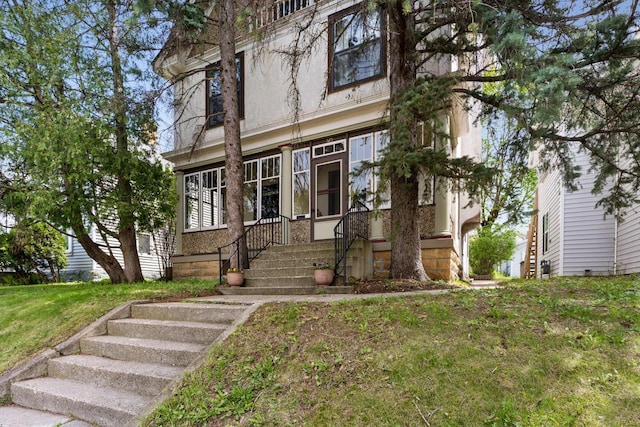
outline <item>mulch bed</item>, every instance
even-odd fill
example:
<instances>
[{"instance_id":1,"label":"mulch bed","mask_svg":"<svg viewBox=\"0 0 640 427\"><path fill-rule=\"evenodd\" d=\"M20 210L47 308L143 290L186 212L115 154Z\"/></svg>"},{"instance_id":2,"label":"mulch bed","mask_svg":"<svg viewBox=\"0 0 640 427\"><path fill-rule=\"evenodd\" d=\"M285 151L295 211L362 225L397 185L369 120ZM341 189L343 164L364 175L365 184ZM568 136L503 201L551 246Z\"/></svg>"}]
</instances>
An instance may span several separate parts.
<instances>
[{"instance_id":1,"label":"mulch bed","mask_svg":"<svg viewBox=\"0 0 640 427\"><path fill-rule=\"evenodd\" d=\"M432 290L453 289L458 287L454 285L440 282L421 282L416 280L408 279L390 280L392 279L371 279L358 281L354 285L354 293L360 294L373 293L386 293L407 292L421 290Z\"/></svg>"}]
</instances>

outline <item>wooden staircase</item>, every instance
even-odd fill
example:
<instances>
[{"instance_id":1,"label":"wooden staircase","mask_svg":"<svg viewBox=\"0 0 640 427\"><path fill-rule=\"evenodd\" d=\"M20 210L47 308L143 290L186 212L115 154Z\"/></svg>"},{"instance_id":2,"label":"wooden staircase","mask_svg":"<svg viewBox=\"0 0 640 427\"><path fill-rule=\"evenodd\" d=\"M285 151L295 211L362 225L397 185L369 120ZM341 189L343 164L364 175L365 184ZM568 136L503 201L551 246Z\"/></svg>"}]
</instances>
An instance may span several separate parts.
<instances>
[{"instance_id":1,"label":"wooden staircase","mask_svg":"<svg viewBox=\"0 0 640 427\"><path fill-rule=\"evenodd\" d=\"M537 278L537 224L538 216L534 215L531 220L527 236L527 244L524 262L524 267L521 273L523 278Z\"/></svg>"}]
</instances>

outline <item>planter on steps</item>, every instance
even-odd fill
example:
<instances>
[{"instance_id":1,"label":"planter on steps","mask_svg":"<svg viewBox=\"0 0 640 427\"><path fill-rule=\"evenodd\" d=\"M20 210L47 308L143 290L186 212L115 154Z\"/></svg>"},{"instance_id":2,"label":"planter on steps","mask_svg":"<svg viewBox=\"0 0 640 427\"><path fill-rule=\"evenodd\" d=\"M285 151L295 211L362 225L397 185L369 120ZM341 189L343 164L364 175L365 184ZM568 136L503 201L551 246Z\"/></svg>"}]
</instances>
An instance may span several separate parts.
<instances>
[{"instance_id":1,"label":"planter on steps","mask_svg":"<svg viewBox=\"0 0 640 427\"><path fill-rule=\"evenodd\" d=\"M229 286L242 286L244 282L244 279L243 272L227 272L227 282Z\"/></svg>"},{"instance_id":2,"label":"planter on steps","mask_svg":"<svg viewBox=\"0 0 640 427\"><path fill-rule=\"evenodd\" d=\"M327 286L332 284L334 279L334 271L331 269L315 269L314 272L314 278L316 285Z\"/></svg>"}]
</instances>

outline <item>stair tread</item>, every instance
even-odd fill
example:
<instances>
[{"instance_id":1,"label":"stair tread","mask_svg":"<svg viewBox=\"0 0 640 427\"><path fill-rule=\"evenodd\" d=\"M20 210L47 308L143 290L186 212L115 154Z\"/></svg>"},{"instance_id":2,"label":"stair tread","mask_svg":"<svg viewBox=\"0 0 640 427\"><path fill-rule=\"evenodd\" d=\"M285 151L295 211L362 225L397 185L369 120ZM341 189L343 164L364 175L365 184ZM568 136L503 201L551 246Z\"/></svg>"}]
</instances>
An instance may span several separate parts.
<instances>
[{"instance_id":1,"label":"stair tread","mask_svg":"<svg viewBox=\"0 0 640 427\"><path fill-rule=\"evenodd\" d=\"M102 335L83 339L83 340L112 344L116 344L140 347L152 349L171 350L183 351L202 352L207 348L207 345L194 343L172 341L152 339L136 338L107 335Z\"/></svg>"},{"instance_id":2,"label":"stair tread","mask_svg":"<svg viewBox=\"0 0 640 427\"><path fill-rule=\"evenodd\" d=\"M135 393L104 387L98 387L87 383L64 379L48 377L42 377L16 383L11 386L16 387L36 393L56 396L89 405L106 408L110 408L132 416L136 416L142 412L152 399L148 397Z\"/></svg>"},{"instance_id":3,"label":"stair tread","mask_svg":"<svg viewBox=\"0 0 640 427\"><path fill-rule=\"evenodd\" d=\"M51 360L49 363L82 366L97 370L102 370L111 372L138 375L149 376L171 380L182 374L184 368L161 364L119 360L96 356L79 354L81 355L73 355L56 358Z\"/></svg>"},{"instance_id":4,"label":"stair tread","mask_svg":"<svg viewBox=\"0 0 640 427\"><path fill-rule=\"evenodd\" d=\"M125 318L108 321L118 324L127 324L160 326L173 327L188 328L211 329L226 329L228 325L204 322L198 322L174 320L148 319L144 318Z\"/></svg>"}]
</instances>

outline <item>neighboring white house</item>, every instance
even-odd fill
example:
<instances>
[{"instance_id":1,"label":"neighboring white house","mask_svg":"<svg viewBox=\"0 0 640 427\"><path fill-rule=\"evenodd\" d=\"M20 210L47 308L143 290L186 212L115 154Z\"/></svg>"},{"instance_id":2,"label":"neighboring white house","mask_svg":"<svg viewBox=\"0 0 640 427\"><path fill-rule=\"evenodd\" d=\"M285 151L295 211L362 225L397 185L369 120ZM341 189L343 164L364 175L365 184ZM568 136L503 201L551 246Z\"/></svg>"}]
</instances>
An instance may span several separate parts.
<instances>
[{"instance_id":1,"label":"neighboring white house","mask_svg":"<svg viewBox=\"0 0 640 427\"><path fill-rule=\"evenodd\" d=\"M575 163L581 167L582 174L577 181L578 190L572 192L567 189L562 180L561 172L557 170L539 173L537 200L537 221L535 250L537 254L536 277L542 277L541 264L548 264L550 276L577 275L601 275L626 274L640 272L640 206L636 206L626 212L622 222L610 215L605 217L603 208L596 208L596 203L603 196L592 193L595 175L589 171L588 155L578 150L575 154Z\"/></svg>"},{"instance_id":2,"label":"neighboring white house","mask_svg":"<svg viewBox=\"0 0 640 427\"><path fill-rule=\"evenodd\" d=\"M84 281L108 278L108 276L104 269L95 261L91 259L76 239L66 235L66 244L67 266L61 272L61 280L80 280ZM164 276L162 258L156 250L154 240L151 234L146 233L137 235L139 258L143 274L146 279L156 279ZM123 261L121 252L117 247L117 241L111 241L114 255L122 265ZM91 234L91 238L97 242L104 242L93 227Z\"/></svg>"},{"instance_id":3,"label":"neighboring white house","mask_svg":"<svg viewBox=\"0 0 640 427\"><path fill-rule=\"evenodd\" d=\"M249 37L240 37L236 42L242 149L245 160L245 225L251 225L261 218L276 214L291 218L290 244L334 239L334 228L349 208L351 196L366 187L373 191L379 183L371 177L353 181L348 174L365 161L375 159L388 137L389 74L384 13L372 11L363 20L360 1L275 1L261 16L275 29L263 43ZM219 51L213 39L208 43L194 43L174 38L169 41L155 62L156 70L168 80L173 81L176 127L173 150L164 154L172 162L178 177L178 190L176 254L173 258L173 277L191 277L198 269L203 272L217 270L217 248L227 244L225 201L225 163L219 71ZM423 201L420 216L423 264L430 277L451 280L467 273L467 233L479 225L479 205L468 206L467 195L444 189ZM323 32L322 41L308 58L303 59L298 76L299 110L296 121L290 99L287 58L276 50L292 45L298 26L317 5L317 28ZM481 133L469 111L455 107L442 121L453 137L442 145L454 156L468 155L480 159ZM391 227L388 205L380 217L370 217L371 229L370 237L374 272L384 274L389 271ZM459 63L454 59L428 63L425 68L436 74L455 72Z\"/></svg>"}]
</instances>

